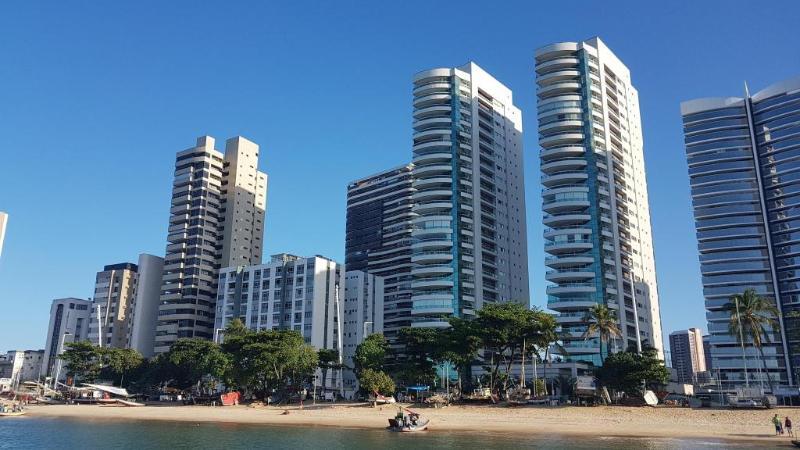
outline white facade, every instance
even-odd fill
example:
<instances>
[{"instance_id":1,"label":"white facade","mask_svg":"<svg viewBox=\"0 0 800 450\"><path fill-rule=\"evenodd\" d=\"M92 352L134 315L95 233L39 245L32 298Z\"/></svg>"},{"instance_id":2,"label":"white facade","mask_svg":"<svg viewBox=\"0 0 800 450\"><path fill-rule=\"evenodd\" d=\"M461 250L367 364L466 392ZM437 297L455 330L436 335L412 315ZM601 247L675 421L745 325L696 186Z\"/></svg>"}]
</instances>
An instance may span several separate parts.
<instances>
[{"instance_id":1,"label":"white facade","mask_svg":"<svg viewBox=\"0 0 800 450\"><path fill-rule=\"evenodd\" d=\"M51 377L57 376L61 381L66 377L60 361L57 357L63 352L65 343L82 341L87 339L92 301L75 298L54 299L51 306L49 323L47 331L46 345L42 362L42 376Z\"/></svg>"},{"instance_id":2,"label":"white facade","mask_svg":"<svg viewBox=\"0 0 800 450\"><path fill-rule=\"evenodd\" d=\"M536 51L536 70L543 198L545 250L548 254L545 263L549 268L545 278L552 283L547 289L549 308L559 312L559 320L566 335L565 347L572 359L589 361L600 364L598 339L584 340L582 336L586 328L583 316L592 305L603 303L617 312L624 341L612 344L612 349L639 348L644 344L655 347L663 359L663 342L643 150L643 143L638 93L632 84L629 70L598 37L587 41L552 44Z\"/></svg>"},{"instance_id":3,"label":"white facade","mask_svg":"<svg viewBox=\"0 0 800 450\"><path fill-rule=\"evenodd\" d=\"M4 241L8 220L8 214L4 212L0 211L0 256L2 256L2 252Z\"/></svg>"},{"instance_id":4,"label":"white facade","mask_svg":"<svg viewBox=\"0 0 800 450\"><path fill-rule=\"evenodd\" d=\"M240 137L229 139L224 154L214 148L214 139L207 135L197 139L196 146L177 154L166 252L159 310L153 353L164 353L177 339L195 337L211 339L213 334L218 268L261 263L263 243L264 210L266 203L266 175L258 170L258 145Z\"/></svg>"},{"instance_id":5,"label":"white facade","mask_svg":"<svg viewBox=\"0 0 800 450\"><path fill-rule=\"evenodd\" d=\"M238 318L251 330L294 330L300 332L307 343L318 349L332 349L338 351L344 363L349 367L356 348L368 334L383 332L383 309L384 287L382 278L360 271L344 272L344 266L324 257L318 256L304 258L284 253L274 255L269 263L251 266L222 268L219 276L215 330L220 334L232 319ZM349 371L343 371L344 387L339 372L329 371L324 387L342 389L350 394L355 388L355 379Z\"/></svg>"},{"instance_id":6,"label":"white facade","mask_svg":"<svg viewBox=\"0 0 800 450\"><path fill-rule=\"evenodd\" d=\"M342 357L344 365L349 368L353 368L353 359L356 349L369 334L378 333L382 334L384 330L384 281L382 277L372 275L362 271L346 271L345 280L344 300L341 306L342 326ZM350 370L344 370L343 375L345 391L354 393L359 388L354 373Z\"/></svg>"},{"instance_id":7,"label":"white facade","mask_svg":"<svg viewBox=\"0 0 800 450\"><path fill-rule=\"evenodd\" d=\"M153 255L145 254L140 254L138 260L138 275L135 295L130 314L128 346L148 358L153 356L154 339L156 331L156 323L158 318L159 298L163 271L164 259Z\"/></svg>"},{"instance_id":8,"label":"white facade","mask_svg":"<svg viewBox=\"0 0 800 450\"><path fill-rule=\"evenodd\" d=\"M44 350L18 350L14 351L8 351L6 355L0 357L0 378L9 378L14 385L21 382L36 380L39 378L42 367L42 361L44 354Z\"/></svg>"},{"instance_id":9,"label":"white facade","mask_svg":"<svg viewBox=\"0 0 800 450\"><path fill-rule=\"evenodd\" d=\"M344 284L344 267L328 258L318 256L303 258L285 253L272 256L271 262L258 265L222 268L219 274L215 329L221 332L232 319L238 318L249 328L255 330L293 330L299 332L307 343L318 349L337 349L341 355L340 314L341 288ZM341 386L337 374L329 373L325 385L329 387Z\"/></svg>"},{"instance_id":10,"label":"white facade","mask_svg":"<svg viewBox=\"0 0 800 450\"><path fill-rule=\"evenodd\" d=\"M103 271L97 273L94 293L89 321L88 340L93 344L101 347L128 348L129 342L132 307L137 287L138 279L137 266L129 262L105 266Z\"/></svg>"},{"instance_id":11,"label":"white facade","mask_svg":"<svg viewBox=\"0 0 800 450\"><path fill-rule=\"evenodd\" d=\"M438 68L418 73L414 78L413 103L413 211L415 215L412 221L412 327L448 327L447 317L471 317L486 302L518 301L527 305L529 300L521 111L513 104L512 91L475 64L469 63L457 68Z\"/></svg>"}]
</instances>

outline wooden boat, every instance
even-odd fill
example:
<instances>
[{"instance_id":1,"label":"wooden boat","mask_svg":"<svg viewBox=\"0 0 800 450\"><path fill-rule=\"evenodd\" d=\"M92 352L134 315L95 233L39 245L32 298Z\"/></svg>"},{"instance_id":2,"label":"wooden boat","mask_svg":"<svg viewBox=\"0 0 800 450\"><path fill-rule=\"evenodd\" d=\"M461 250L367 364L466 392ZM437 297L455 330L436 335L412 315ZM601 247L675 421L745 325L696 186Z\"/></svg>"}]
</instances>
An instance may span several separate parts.
<instances>
[{"instance_id":1,"label":"wooden boat","mask_svg":"<svg viewBox=\"0 0 800 450\"><path fill-rule=\"evenodd\" d=\"M796 447L800 447L800 440L792 440L791 443Z\"/></svg>"},{"instance_id":2,"label":"wooden boat","mask_svg":"<svg viewBox=\"0 0 800 450\"><path fill-rule=\"evenodd\" d=\"M416 424L409 422L408 426L404 425L402 421L395 418L388 419L389 423L387 430L397 432L414 432L427 431L431 421L430 419L420 416L419 416L417 420Z\"/></svg>"},{"instance_id":3,"label":"wooden boat","mask_svg":"<svg viewBox=\"0 0 800 450\"><path fill-rule=\"evenodd\" d=\"M26 411L22 410L24 411L8 412L0 412L0 417L10 417L21 416L26 414Z\"/></svg>"}]
</instances>

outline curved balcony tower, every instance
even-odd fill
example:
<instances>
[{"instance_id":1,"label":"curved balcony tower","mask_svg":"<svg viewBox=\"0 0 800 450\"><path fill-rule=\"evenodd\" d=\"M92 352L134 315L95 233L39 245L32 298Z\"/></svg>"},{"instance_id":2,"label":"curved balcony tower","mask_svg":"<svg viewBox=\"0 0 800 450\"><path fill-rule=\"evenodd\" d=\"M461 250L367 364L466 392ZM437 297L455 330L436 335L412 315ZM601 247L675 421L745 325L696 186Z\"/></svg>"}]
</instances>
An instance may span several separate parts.
<instances>
[{"instance_id":1,"label":"curved balcony tower","mask_svg":"<svg viewBox=\"0 0 800 450\"><path fill-rule=\"evenodd\" d=\"M584 340L582 336L586 329L585 314L594 304L602 304L617 311L623 338L612 345L612 350L649 345L663 351L660 320L637 93L631 84L629 71L598 38L582 42L571 42L549 45L536 51L535 64L537 91L543 216L548 288L548 307L559 313L558 320L566 337L564 345L571 359L600 363L600 347L597 339Z\"/></svg>"},{"instance_id":2,"label":"curved balcony tower","mask_svg":"<svg viewBox=\"0 0 800 450\"><path fill-rule=\"evenodd\" d=\"M411 288L412 292L411 325L415 327L446 327L448 316L470 317L486 302L519 301L528 304L528 286L522 148L521 112L513 104L511 91L475 64L471 63L457 68L438 68L419 73L414 77L413 100L413 163Z\"/></svg>"}]
</instances>

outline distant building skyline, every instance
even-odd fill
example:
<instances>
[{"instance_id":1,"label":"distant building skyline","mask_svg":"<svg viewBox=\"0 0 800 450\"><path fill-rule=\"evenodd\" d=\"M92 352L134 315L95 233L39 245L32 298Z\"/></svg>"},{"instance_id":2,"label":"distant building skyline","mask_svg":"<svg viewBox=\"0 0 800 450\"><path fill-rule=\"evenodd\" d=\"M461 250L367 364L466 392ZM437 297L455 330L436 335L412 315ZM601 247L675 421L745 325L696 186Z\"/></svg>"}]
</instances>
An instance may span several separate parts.
<instances>
[{"instance_id":1,"label":"distant building skyline","mask_svg":"<svg viewBox=\"0 0 800 450\"><path fill-rule=\"evenodd\" d=\"M707 371L703 340L702 330L695 328L690 328L686 330L680 330L670 333L669 337L672 367L677 372L679 382L690 384L696 383L698 374Z\"/></svg>"}]
</instances>

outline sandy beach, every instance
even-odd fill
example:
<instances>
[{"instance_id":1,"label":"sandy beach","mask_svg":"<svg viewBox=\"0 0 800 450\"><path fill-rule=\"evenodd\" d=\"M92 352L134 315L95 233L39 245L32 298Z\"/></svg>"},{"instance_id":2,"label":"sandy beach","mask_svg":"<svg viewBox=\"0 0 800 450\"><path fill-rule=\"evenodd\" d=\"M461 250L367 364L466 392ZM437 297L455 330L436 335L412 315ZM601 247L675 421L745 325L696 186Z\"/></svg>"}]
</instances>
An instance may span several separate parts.
<instances>
[{"instance_id":1,"label":"sandy beach","mask_svg":"<svg viewBox=\"0 0 800 450\"><path fill-rule=\"evenodd\" d=\"M478 431L507 433L588 436L593 435L631 437L707 438L733 440L757 440L788 444L788 437L773 437L774 431L770 418L776 413L782 418L787 415L800 424L800 408L784 408L769 410L747 410L611 407L526 407L486 406L452 406L440 409L422 408L416 409L433 420L431 431ZM185 406L161 406L125 407L90 405L33 405L28 407L29 417L65 417L90 420L150 420L308 426L332 426L336 427L380 429L387 425L387 418L396 414L396 407L390 406L369 407L362 404L327 404L306 407L301 410L296 405L287 408L238 406L232 407Z\"/></svg>"}]
</instances>

